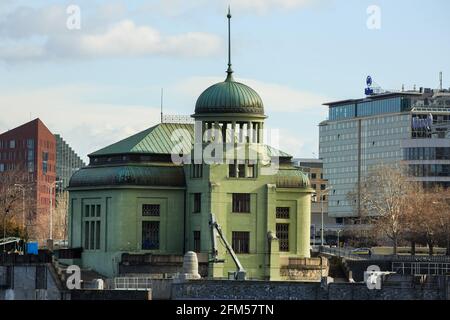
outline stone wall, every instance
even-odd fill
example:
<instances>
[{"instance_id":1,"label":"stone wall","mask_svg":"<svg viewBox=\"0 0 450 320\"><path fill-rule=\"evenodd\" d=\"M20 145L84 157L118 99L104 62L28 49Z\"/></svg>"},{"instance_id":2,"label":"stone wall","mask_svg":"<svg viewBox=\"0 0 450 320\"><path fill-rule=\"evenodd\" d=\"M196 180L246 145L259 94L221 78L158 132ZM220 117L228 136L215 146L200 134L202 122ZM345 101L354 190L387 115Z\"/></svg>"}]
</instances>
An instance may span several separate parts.
<instances>
[{"instance_id":1,"label":"stone wall","mask_svg":"<svg viewBox=\"0 0 450 320\"><path fill-rule=\"evenodd\" d=\"M61 300L61 291L58 287L57 281L54 274L49 269L47 264L37 264L35 265L19 265L3 266L0 269L0 278L4 279L3 284L0 288L0 300Z\"/></svg>"},{"instance_id":2,"label":"stone wall","mask_svg":"<svg viewBox=\"0 0 450 320\"><path fill-rule=\"evenodd\" d=\"M70 292L70 300L80 300L84 301L95 300L131 300L144 301L152 299L152 295L151 290L74 290Z\"/></svg>"},{"instance_id":3,"label":"stone wall","mask_svg":"<svg viewBox=\"0 0 450 320\"><path fill-rule=\"evenodd\" d=\"M287 265L281 266L280 271L280 280L285 281L313 281L320 282L323 277L327 277L329 272L328 259L322 257L320 258L289 258Z\"/></svg>"},{"instance_id":4,"label":"stone wall","mask_svg":"<svg viewBox=\"0 0 450 320\"><path fill-rule=\"evenodd\" d=\"M261 281L237 281L215 280L200 280L183 283L173 283L172 288L172 299L178 300L189 299L201 299L266 300L381 300L449 300L450 277L431 277L420 283L412 276L407 276L384 281L381 290L369 290L365 283L331 283L327 285L322 283L289 282L281 281L277 282Z\"/></svg>"}]
</instances>

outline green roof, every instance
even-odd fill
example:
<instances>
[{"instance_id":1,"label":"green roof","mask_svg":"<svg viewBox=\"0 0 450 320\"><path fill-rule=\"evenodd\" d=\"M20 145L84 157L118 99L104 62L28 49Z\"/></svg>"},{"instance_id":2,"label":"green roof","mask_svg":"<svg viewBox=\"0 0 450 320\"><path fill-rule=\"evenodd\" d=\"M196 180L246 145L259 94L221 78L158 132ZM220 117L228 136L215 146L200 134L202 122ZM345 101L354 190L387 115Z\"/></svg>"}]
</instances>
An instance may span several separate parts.
<instances>
[{"instance_id":1,"label":"green roof","mask_svg":"<svg viewBox=\"0 0 450 320\"><path fill-rule=\"evenodd\" d=\"M249 114L264 115L264 108L262 100L256 91L244 84L234 81L230 74L225 81L211 86L204 91L199 97L196 103L195 111L195 115L212 113L216 114L218 113Z\"/></svg>"},{"instance_id":2,"label":"green roof","mask_svg":"<svg viewBox=\"0 0 450 320\"><path fill-rule=\"evenodd\" d=\"M309 179L306 174L301 171L300 169L296 168L280 168L276 175L277 181L276 179L276 184L278 187L293 188L302 188L309 187L310 183Z\"/></svg>"},{"instance_id":3,"label":"green roof","mask_svg":"<svg viewBox=\"0 0 450 320\"><path fill-rule=\"evenodd\" d=\"M136 154L171 154L175 146L179 144L179 142L173 142L171 139L173 132L179 129L187 130L193 140L194 128L192 124L182 124L162 123L134 135L111 145L95 152L88 156L95 156L138 153ZM191 148L191 145L186 144L185 148Z\"/></svg>"},{"instance_id":4,"label":"green roof","mask_svg":"<svg viewBox=\"0 0 450 320\"><path fill-rule=\"evenodd\" d=\"M180 142L171 140L171 137L174 132L179 129L184 129L190 135L191 141L194 141L194 124L162 123L120 141L95 152L89 155L91 157L127 154L163 154L170 155L174 149ZM267 151L267 156L272 157L291 158L292 156L287 153L266 145ZM186 143L183 147L184 150L191 150L193 146Z\"/></svg>"},{"instance_id":5,"label":"green roof","mask_svg":"<svg viewBox=\"0 0 450 320\"><path fill-rule=\"evenodd\" d=\"M129 185L179 187L185 187L185 182L184 169L180 166L159 166L131 165L127 165L92 167L86 167L79 170L71 177L69 188L89 187L110 186L118 186Z\"/></svg>"}]
</instances>

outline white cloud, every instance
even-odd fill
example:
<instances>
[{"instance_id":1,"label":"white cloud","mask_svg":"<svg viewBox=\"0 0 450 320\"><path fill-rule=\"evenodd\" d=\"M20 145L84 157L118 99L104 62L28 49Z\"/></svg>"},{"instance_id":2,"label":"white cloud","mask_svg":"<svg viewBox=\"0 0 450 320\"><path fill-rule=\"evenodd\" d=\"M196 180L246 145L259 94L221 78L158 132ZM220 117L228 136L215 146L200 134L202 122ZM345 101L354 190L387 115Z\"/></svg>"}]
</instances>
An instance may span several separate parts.
<instances>
[{"instance_id":1,"label":"white cloud","mask_svg":"<svg viewBox=\"0 0 450 320\"><path fill-rule=\"evenodd\" d=\"M83 36L73 45L73 50L77 50L81 55L90 57L95 56L139 56L157 54L162 54L192 56L207 56L218 53L221 46L221 39L216 36L205 33L200 33L192 32L174 36L163 36L156 30L150 27L144 26L136 26L134 22L129 20L125 20L113 26L106 32L102 34L91 34Z\"/></svg>"},{"instance_id":2,"label":"white cloud","mask_svg":"<svg viewBox=\"0 0 450 320\"><path fill-rule=\"evenodd\" d=\"M113 57L138 57L156 55L163 55L197 57L203 57L218 54L223 44L221 38L213 34L201 32L188 32L180 34L170 35L163 34L151 26L141 25L136 25L134 21L127 19L111 22L124 14L125 7L119 5L98 7L99 18L102 23L96 24L84 21L93 21L82 17L82 26L81 30L71 31L66 28L66 21L68 17L64 6L52 6L40 8L20 7L7 14L0 15L0 59L10 62L15 62L24 60L65 59Z\"/></svg>"},{"instance_id":3,"label":"white cloud","mask_svg":"<svg viewBox=\"0 0 450 320\"><path fill-rule=\"evenodd\" d=\"M279 9L288 10L300 8L313 4L314 0L227 0L229 1L224 0L223 3L230 3L233 9L254 12L261 14L266 14L273 10Z\"/></svg>"},{"instance_id":4,"label":"white cloud","mask_svg":"<svg viewBox=\"0 0 450 320\"><path fill-rule=\"evenodd\" d=\"M329 1L330 0L218 0L214 1L208 0L164 0L155 3L145 4L139 7L139 11L150 12L157 12L169 17L174 17L184 15L200 8L204 9L212 7L215 12L221 12L224 14L228 5L232 6L230 11L234 12L256 14L261 15L270 13L274 11L283 11L299 9L312 6L316 6Z\"/></svg>"}]
</instances>

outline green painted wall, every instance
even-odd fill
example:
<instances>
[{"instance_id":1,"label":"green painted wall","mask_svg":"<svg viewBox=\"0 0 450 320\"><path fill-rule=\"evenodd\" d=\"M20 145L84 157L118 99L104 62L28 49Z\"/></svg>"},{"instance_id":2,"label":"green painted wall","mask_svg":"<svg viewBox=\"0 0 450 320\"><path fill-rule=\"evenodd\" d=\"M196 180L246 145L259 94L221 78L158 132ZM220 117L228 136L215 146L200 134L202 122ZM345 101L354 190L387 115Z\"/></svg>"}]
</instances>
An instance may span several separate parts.
<instances>
[{"instance_id":1,"label":"green painted wall","mask_svg":"<svg viewBox=\"0 0 450 320\"><path fill-rule=\"evenodd\" d=\"M83 249L82 260L82 267L87 268L92 268L103 274L111 276L118 273L117 265L123 252L132 253L177 254L183 254L183 225L184 203L184 189L163 189L135 188L122 188L83 190L71 190L70 195L69 243L70 247L85 247L84 236L86 218L84 214L86 205L101 205L100 226L100 248L95 250ZM160 221L160 250L142 250L142 224L144 220L151 221ZM142 204L159 204L161 209L160 217L142 217Z\"/></svg>"}]
</instances>

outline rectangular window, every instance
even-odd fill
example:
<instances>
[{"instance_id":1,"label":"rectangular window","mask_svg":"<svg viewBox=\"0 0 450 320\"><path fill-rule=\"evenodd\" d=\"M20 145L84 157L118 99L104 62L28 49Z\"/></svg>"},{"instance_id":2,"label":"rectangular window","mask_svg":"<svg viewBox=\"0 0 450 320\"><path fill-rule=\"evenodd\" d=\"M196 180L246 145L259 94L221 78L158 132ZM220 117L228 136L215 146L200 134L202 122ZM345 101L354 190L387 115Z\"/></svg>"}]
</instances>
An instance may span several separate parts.
<instances>
[{"instance_id":1,"label":"rectangular window","mask_svg":"<svg viewBox=\"0 0 450 320\"><path fill-rule=\"evenodd\" d=\"M4 172L5 170L5 165L2 163L0 163L0 172Z\"/></svg>"},{"instance_id":2,"label":"rectangular window","mask_svg":"<svg viewBox=\"0 0 450 320\"><path fill-rule=\"evenodd\" d=\"M279 251L282 252L289 252L289 224L276 224L276 235L279 240Z\"/></svg>"},{"instance_id":3,"label":"rectangular window","mask_svg":"<svg viewBox=\"0 0 450 320\"><path fill-rule=\"evenodd\" d=\"M101 212L101 205L85 205L84 208L84 250L100 250L101 244L100 246L101 240L101 218L100 220Z\"/></svg>"},{"instance_id":4,"label":"rectangular window","mask_svg":"<svg viewBox=\"0 0 450 320\"><path fill-rule=\"evenodd\" d=\"M96 250L100 250L100 221L96 221L95 242L95 248Z\"/></svg>"},{"instance_id":5,"label":"rectangular window","mask_svg":"<svg viewBox=\"0 0 450 320\"><path fill-rule=\"evenodd\" d=\"M238 167L238 176L239 178L243 178L247 177L245 175L245 164L239 164Z\"/></svg>"},{"instance_id":6,"label":"rectangular window","mask_svg":"<svg viewBox=\"0 0 450 320\"><path fill-rule=\"evenodd\" d=\"M233 164L229 164L229 177L235 178L236 176L236 166L233 162Z\"/></svg>"},{"instance_id":7,"label":"rectangular window","mask_svg":"<svg viewBox=\"0 0 450 320\"><path fill-rule=\"evenodd\" d=\"M96 222L92 221L90 223L90 244L89 249L93 250L95 247L95 223Z\"/></svg>"},{"instance_id":8,"label":"rectangular window","mask_svg":"<svg viewBox=\"0 0 450 320\"><path fill-rule=\"evenodd\" d=\"M247 166L247 170L246 177L249 178L255 178L256 174L255 173L255 166L254 164L250 164Z\"/></svg>"},{"instance_id":9,"label":"rectangular window","mask_svg":"<svg viewBox=\"0 0 450 320\"><path fill-rule=\"evenodd\" d=\"M279 219L289 219L290 217L290 208L288 207L277 207L276 210L276 218Z\"/></svg>"},{"instance_id":10,"label":"rectangular window","mask_svg":"<svg viewBox=\"0 0 450 320\"><path fill-rule=\"evenodd\" d=\"M49 159L48 154L49 156L48 152L42 152L42 166L43 174L46 174L48 171L48 157Z\"/></svg>"},{"instance_id":11,"label":"rectangular window","mask_svg":"<svg viewBox=\"0 0 450 320\"><path fill-rule=\"evenodd\" d=\"M90 233L89 226L90 226L89 222L85 222L85 233L84 231L85 236L84 249L89 250L90 246L89 245L90 241L89 243L89 237Z\"/></svg>"},{"instance_id":12,"label":"rectangular window","mask_svg":"<svg viewBox=\"0 0 450 320\"><path fill-rule=\"evenodd\" d=\"M16 146L16 141L14 140L10 140L9 143L9 147L10 149L14 149Z\"/></svg>"},{"instance_id":13,"label":"rectangular window","mask_svg":"<svg viewBox=\"0 0 450 320\"><path fill-rule=\"evenodd\" d=\"M193 164L192 167L191 177L194 178L201 178L203 173L203 165L201 164Z\"/></svg>"},{"instance_id":14,"label":"rectangular window","mask_svg":"<svg viewBox=\"0 0 450 320\"><path fill-rule=\"evenodd\" d=\"M160 225L159 221L143 221L142 224L142 249L145 250L158 250L159 248L159 233Z\"/></svg>"},{"instance_id":15,"label":"rectangular window","mask_svg":"<svg viewBox=\"0 0 450 320\"><path fill-rule=\"evenodd\" d=\"M232 209L234 213L250 213L250 194L238 194L236 193L232 195Z\"/></svg>"},{"instance_id":16,"label":"rectangular window","mask_svg":"<svg viewBox=\"0 0 450 320\"><path fill-rule=\"evenodd\" d=\"M199 253L201 252L201 232L199 231L193 231L194 247L194 252Z\"/></svg>"},{"instance_id":17,"label":"rectangular window","mask_svg":"<svg viewBox=\"0 0 450 320\"><path fill-rule=\"evenodd\" d=\"M316 173L311 173L311 179L316 179L317 177Z\"/></svg>"},{"instance_id":18,"label":"rectangular window","mask_svg":"<svg viewBox=\"0 0 450 320\"><path fill-rule=\"evenodd\" d=\"M145 216L160 216L160 205L158 204L143 204L142 209L142 215Z\"/></svg>"},{"instance_id":19,"label":"rectangular window","mask_svg":"<svg viewBox=\"0 0 450 320\"><path fill-rule=\"evenodd\" d=\"M236 254L246 254L250 253L249 246L250 233L248 232L232 232L232 247Z\"/></svg>"},{"instance_id":20,"label":"rectangular window","mask_svg":"<svg viewBox=\"0 0 450 320\"><path fill-rule=\"evenodd\" d=\"M194 204L193 213L200 213L201 211L201 193L195 193L194 196Z\"/></svg>"}]
</instances>

